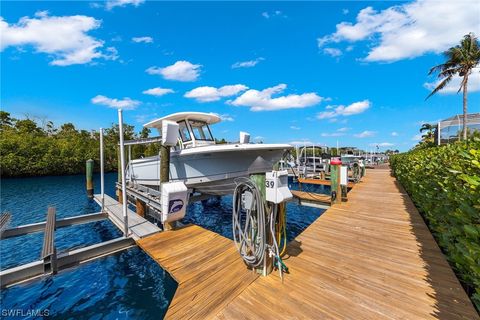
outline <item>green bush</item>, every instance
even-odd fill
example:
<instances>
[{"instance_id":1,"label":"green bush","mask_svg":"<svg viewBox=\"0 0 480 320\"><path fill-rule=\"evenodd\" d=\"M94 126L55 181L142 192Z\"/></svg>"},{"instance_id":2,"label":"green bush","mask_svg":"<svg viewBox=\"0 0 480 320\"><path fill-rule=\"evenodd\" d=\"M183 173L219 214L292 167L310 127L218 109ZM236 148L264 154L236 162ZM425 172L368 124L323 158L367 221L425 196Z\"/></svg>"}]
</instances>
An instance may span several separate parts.
<instances>
[{"instance_id":1,"label":"green bush","mask_svg":"<svg viewBox=\"0 0 480 320\"><path fill-rule=\"evenodd\" d=\"M391 157L390 161L393 173L406 190L424 217L432 233L458 276L467 287L473 301L477 308L480 309L480 139L474 138L467 143L463 142L437 147L418 149Z\"/></svg>"},{"instance_id":2,"label":"green bush","mask_svg":"<svg viewBox=\"0 0 480 320\"><path fill-rule=\"evenodd\" d=\"M41 127L34 121L30 119L19 120L10 117L8 112L0 111L0 173L2 177L10 177L76 174L85 173L85 161L92 158L95 162L95 170L99 170L99 133L76 129L72 123L63 124L57 129L51 121ZM117 152L119 136L118 125L105 129L104 137L105 145L105 171L117 171ZM137 158L141 156L149 156L158 154L159 150L158 145L152 144L147 146L143 145L132 145L132 158ZM124 124L124 139L146 138L149 134L149 129L143 129L140 133L136 134L132 125Z\"/></svg>"}]
</instances>

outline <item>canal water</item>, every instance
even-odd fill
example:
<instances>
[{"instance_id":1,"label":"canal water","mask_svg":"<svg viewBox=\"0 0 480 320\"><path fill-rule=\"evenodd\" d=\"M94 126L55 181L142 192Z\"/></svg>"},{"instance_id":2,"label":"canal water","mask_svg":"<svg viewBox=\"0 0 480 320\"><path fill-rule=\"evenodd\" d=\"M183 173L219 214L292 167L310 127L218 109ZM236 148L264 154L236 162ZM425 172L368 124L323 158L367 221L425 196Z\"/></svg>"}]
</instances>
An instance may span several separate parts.
<instances>
[{"instance_id":1,"label":"canal water","mask_svg":"<svg viewBox=\"0 0 480 320\"><path fill-rule=\"evenodd\" d=\"M173 278L147 255L137 248L133 248L62 271L57 276L48 276L26 283L16 285L0 291L0 318L14 318L8 316L7 312L16 312L24 316L40 312L52 319L158 319L163 317L175 292L177 285ZM45 220L48 206L56 206L57 218L62 218L100 211L100 207L86 196L84 175L62 176L13 179L1 179L1 212L8 211L12 213L11 227ZM183 222L196 224L232 239L231 217L232 207L232 196L227 196L190 204ZM55 234L57 250L61 252L98 243L120 237L121 233L109 220L58 229ZM43 238L43 233L35 233L0 241L0 269L3 270L39 259ZM313 222L323 212L318 209L298 206L294 203L287 203L287 236L290 240L294 238ZM106 193L114 197L114 185L117 178L116 173L106 174ZM95 176L95 185L99 191L99 177ZM319 187L315 192L326 192L327 188ZM291 188L296 189L297 185L291 182Z\"/></svg>"}]
</instances>

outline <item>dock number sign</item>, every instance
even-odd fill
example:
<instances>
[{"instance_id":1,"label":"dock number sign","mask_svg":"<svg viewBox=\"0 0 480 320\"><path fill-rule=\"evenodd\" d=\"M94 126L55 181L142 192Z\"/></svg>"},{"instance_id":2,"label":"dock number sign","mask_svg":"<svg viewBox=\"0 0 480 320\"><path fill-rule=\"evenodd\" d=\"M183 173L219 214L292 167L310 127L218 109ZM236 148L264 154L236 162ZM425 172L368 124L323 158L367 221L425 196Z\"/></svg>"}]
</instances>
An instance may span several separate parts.
<instances>
[{"instance_id":1,"label":"dock number sign","mask_svg":"<svg viewBox=\"0 0 480 320\"><path fill-rule=\"evenodd\" d=\"M274 188L275 186L275 180L266 180L266 188Z\"/></svg>"}]
</instances>

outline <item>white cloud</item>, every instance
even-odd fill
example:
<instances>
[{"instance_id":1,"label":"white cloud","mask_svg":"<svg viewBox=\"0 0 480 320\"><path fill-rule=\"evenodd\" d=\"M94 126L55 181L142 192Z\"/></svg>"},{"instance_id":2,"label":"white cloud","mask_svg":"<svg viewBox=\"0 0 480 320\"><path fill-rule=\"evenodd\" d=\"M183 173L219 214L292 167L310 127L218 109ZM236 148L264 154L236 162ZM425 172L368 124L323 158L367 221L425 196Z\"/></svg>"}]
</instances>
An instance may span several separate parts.
<instances>
[{"instance_id":1,"label":"white cloud","mask_svg":"<svg viewBox=\"0 0 480 320\"><path fill-rule=\"evenodd\" d=\"M265 59L261 57L258 58L253 60L251 60L239 62L234 63L231 67L234 69L237 68L250 68L256 66L257 64Z\"/></svg>"},{"instance_id":2,"label":"white cloud","mask_svg":"<svg viewBox=\"0 0 480 320\"><path fill-rule=\"evenodd\" d=\"M140 124L146 123L147 119L150 119L151 117L151 115L143 114L139 115L135 115L135 121L138 123L142 123Z\"/></svg>"},{"instance_id":3,"label":"white cloud","mask_svg":"<svg viewBox=\"0 0 480 320\"><path fill-rule=\"evenodd\" d=\"M157 88L153 88L143 91L142 93L144 94L156 96L162 96L170 93L174 93L174 90L165 88L155 87Z\"/></svg>"},{"instance_id":4,"label":"white cloud","mask_svg":"<svg viewBox=\"0 0 480 320\"><path fill-rule=\"evenodd\" d=\"M36 18L25 17L21 18L16 24L9 24L0 16L0 51L10 46L18 47L25 46L31 46L38 52L49 54L53 59L50 63L51 65L62 66L90 63L93 59L101 58L113 60L117 58L116 49L112 47L107 48L107 52L101 52L104 42L89 35L87 33L100 27L101 21L88 16L81 15L71 16L49 16L47 11L37 12ZM111 52L115 50L114 55Z\"/></svg>"},{"instance_id":5,"label":"white cloud","mask_svg":"<svg viewBox=\"0 0 480 320\"><path fill-rule=\"evenodd\" d=\"M283 15L282 11L276 10L275 11L267 12L262 12L262 16L267 19L275 17L281 17L285 18L288 16L284 15Z\"/></svg>"},{"instance_id":6,"label":"white cloud","mask_svg":"<svg viewBox=\"0 0 480 320\"><path fill-rule=\"evenodd\" d=\"M136 7L146 1L144 0L108 0L105 5L106 10L110 10L114 8L115 7L123 7L128 5L132 5Z\"/></svg>"},{"instance_id":7,"label":"white cloud","mask_svg":"<svg viewBox=\"0 0 480 320\"><path fill-rule=\"evenodd\" d=\"M332 57L338 57L342 55L342 51L340 50L341 49L328 47L323 49L323 53Z\"/></svg>"},{"instance_id":8,"label":"white cloud","mask_svg":"<svg viewBox=\"0 0 480 320\"><path fill-rule=\"evenodd\" d=\"M381 143L370 143L369 146L376 147L376 146L381 147L390 147L395 145L392 143L387 142L383 142Z\"/></svg>"},{"instance_id":9,"label":"white cloud","mask_svg":"<svg viewBox=\"0 0 480 320\"><path fill-rule=\"evenodd\" d=\"M183 95L187 98L192 98L199 102L208 102L217 101L221 99L222 97L226 97L236 95L245 90L249 88L245 85L239 84L234 85L228 85L218 88L206 86L198 87L188 92Z\"/></svg>"},{"instance_id":10,"label":"white cloud","mask_svg":"<svg viewBox=\"0 0 480 320\"><path fill-rule=\"evenodd\" d=\"M395 132L391 132L391 136L394 136L395 137L399 135L398 133L394 131Z\"/></svg>"},{"instance_id":11,"label":"white cloud","mask_svg":"<svg viewBox=\"0 0 480 320\"><path fill-rule=\"evenodd\" d=\"M365 130L367 131L360 132L362 133L354 134L354 137L361 138L363 138L372 137L376 135L376 132L375 131L371 131Z\"/></svg>"},{"instance_id":12,"label":"white cloud","mask_svg":"<svg viewBox=\"0 0 480 320\"><path fill-rule=\"evenodd\" d=\"M347 127L343 127L338 129L337 128L336 132L330 133L322 133L321 136L324 137L334 137L345 136L347 131L351 129Z\"/></svg>"},{"instance_id":13,"label":"white cloud","mask_svg":"<svg viewBox=\"0 0 480 320\"><path fill-rule=\"evenodd\" d=\"M154 67L150 67L145 71L149 74L154 75L161 75L165 79L170 80L174 80L186 82L196 81L199 77L202 65L198 64L193 64L188 61L178 61L171 65L163 68L152 66Z\"/></svg>"},{"instance_id":14,"label":"white cloud","mask_svg":"<svg viewBox=\"0 0 480 320\"><path fill-rule=\"evenodd\" d=\"M132 110L134 109L141 104L141 102L127 97L121 100L113 98L110 98L102 95L98 95L91 99L91 103L96 104L103 105L112 108L121 108L127 110Z\"/></svg>"},{"instance_id":15,"label":"white cloud","mask_svg":"<svg viewBox=\"0 0 480 320\"><path fill-rule=\"evenodd\" d=\"M140 43L153 43L153 38L149 36L145 36L141 37L133 37L132 40L133 42Z\"/></svg>"},{"instance_id":16,"label":"white cloud","mask_svg":"<svg viewBox=\"0 0 480 320\"><path fill-rule=\"evenodd\" d=\"M317 118L320 119L334 118L338 116L348 116L362 113L369 108L371 104L369 100L358 101L347 106L342 105L336 106L327 106L326 109L331 111L327 111L321 112L317 114Z\"/></svg>"},{"instance_id":17,"label":"white cloud","mask_svg":"<svg viewBox=\"0 0 480 320\"><path fill-rule=\"evenodd\" d=\"M234 120L234 118L228 114L217 114L223 122L224 121L233 122Z\"/></svg>"},{"instance_id":18,"label":"white cloud","mask_svg":"<svg viewBox=\"0 0 480 320\"><path fill-rule=\"evenodd\" d=\"M301 128L297 126L290 126L290 129L295 130L300 130Z\"/></svg>"},{"instance_id":19,"label":"white cloud","mask_svg":"<svg viewBox=\"0 0 480 320\"><path fill-rule=\"evenodd\" d=\"M90 8L94 8L95 9L100 8L103 6L98 2L90 2L89 5Z\"/></svg>"},{"instance_id":20,"label":"white cloud","mask_svg":"<svg viewBox=\"0 0 480 320\"><path fill-rule=\"evenodd\" d=\"M313 141L307 140L298 141L300 140L296 141L291 141L287 143L294 146L296 146L311 145L315 143L311 142Z\"/></svg>"},{"instance_id":21,"label":"white cloud","mask_svg":"<svg viewBox=\"0 0 480 320\"><path fill-rule=\"evenodd\" d=\"M315 105L321 102L323 98L314 93L292 94L273 98L272 95L280 94L287 88L287 84L279 84L279 85L259 91L259 90L250 89L232 101L228 101L229 104L236 106L249 106L251 111L269 111L294 108L303 108Z\"/></svg>"},{"instance_id":22,"label":"white cloud","mask_svg":"<svg viewBox=\"0 0 480 320\"><path fill-rule=\"evenodd\" d=\"M335 132L331 133L321 133L321 136L324 137L336 137L343 136L346 134L343 132Z\"/></svg>"},{"instance_id":23,"label":"white cloud","mask_svg":"<svg viewBox=\"0 0 480 320\"><path fill-rule=\"evenodd\" d=\"M408 3L393 6L381 11L377 11L371 7L366 7L358 13L355 23L347 22L342 22L336 25L336 32L318 39L318 44L321 48L328 43L337 43L343 41L353 42L367 40L371 42L370 50L365 60L370 61L393 61L417 57L430 52L439 53L458 43L462 37L470 32L480 33L478 16L479 12L472 1L454 1L419 0ZM454 28L445 28L446 25L455 26Z\"/></svg>"},{"instance_id":24,"label":"white cloud","mask_svg":"<svg viewBox=\"0 0 480 320\"><path fill-rule=\"evenodd\" d=\"M349 10L345 8L343 10L342 8L342 12L345 16L346 15L349 13Z\"/></svg>"},{"instance_id":25,"label":"white cloud","mask_svg":"<svg viewBox=\"0 0 480 320\"><path fill-rule=\"evenodd\" d=\"M480 67L475 67L477 68L473 68L471 75L469 76L468 87L468 92L473 92L480 91ZM437 93L442 94L448 94L457 93L460 87L463 78L457 75L452 78L452 79L442 90ZM424 84L424 87L430 91L434 90L435 87L439 84L441 80L434 82L428 82Z\"/></svg>"}]
</instances>

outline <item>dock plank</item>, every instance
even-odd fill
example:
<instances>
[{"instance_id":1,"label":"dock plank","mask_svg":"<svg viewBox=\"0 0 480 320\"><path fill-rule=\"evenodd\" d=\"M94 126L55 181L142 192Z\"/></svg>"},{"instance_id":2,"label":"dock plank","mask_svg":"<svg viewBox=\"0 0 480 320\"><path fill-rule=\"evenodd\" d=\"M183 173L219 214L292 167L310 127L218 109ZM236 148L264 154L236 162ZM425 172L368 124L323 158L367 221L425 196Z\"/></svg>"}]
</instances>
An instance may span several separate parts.
<instances>
[{"instance_id":1,"label":"dock plank","mask_svg":"<svg viewBox=\"0 0 480 320\"><path fill-rule=\"evenodd\" d=\"M178 288L166 314L166 319L202 319L211 318L219 312L233 299L252 283L258 276L246 267L239 255L232 241L222 236L195 225L189 225L179 229L160 233L138 240L137 244L178 281Z\"/></svg>"},{"instance_id":2,"label":"dock plank","mask_svg":"<svg viewBox=\"0 0 480 320\"><path fill-rule=\"evenodd\" d=\"M293 241L288 246L285 262L290 270L282 282L276 273L257 279L215 315L217 319L480 319L472 304L409 197L390 174L389 169L368 170L368 175L349 192L349 201L330 208Z\"/></svg>"}]
</instances>

